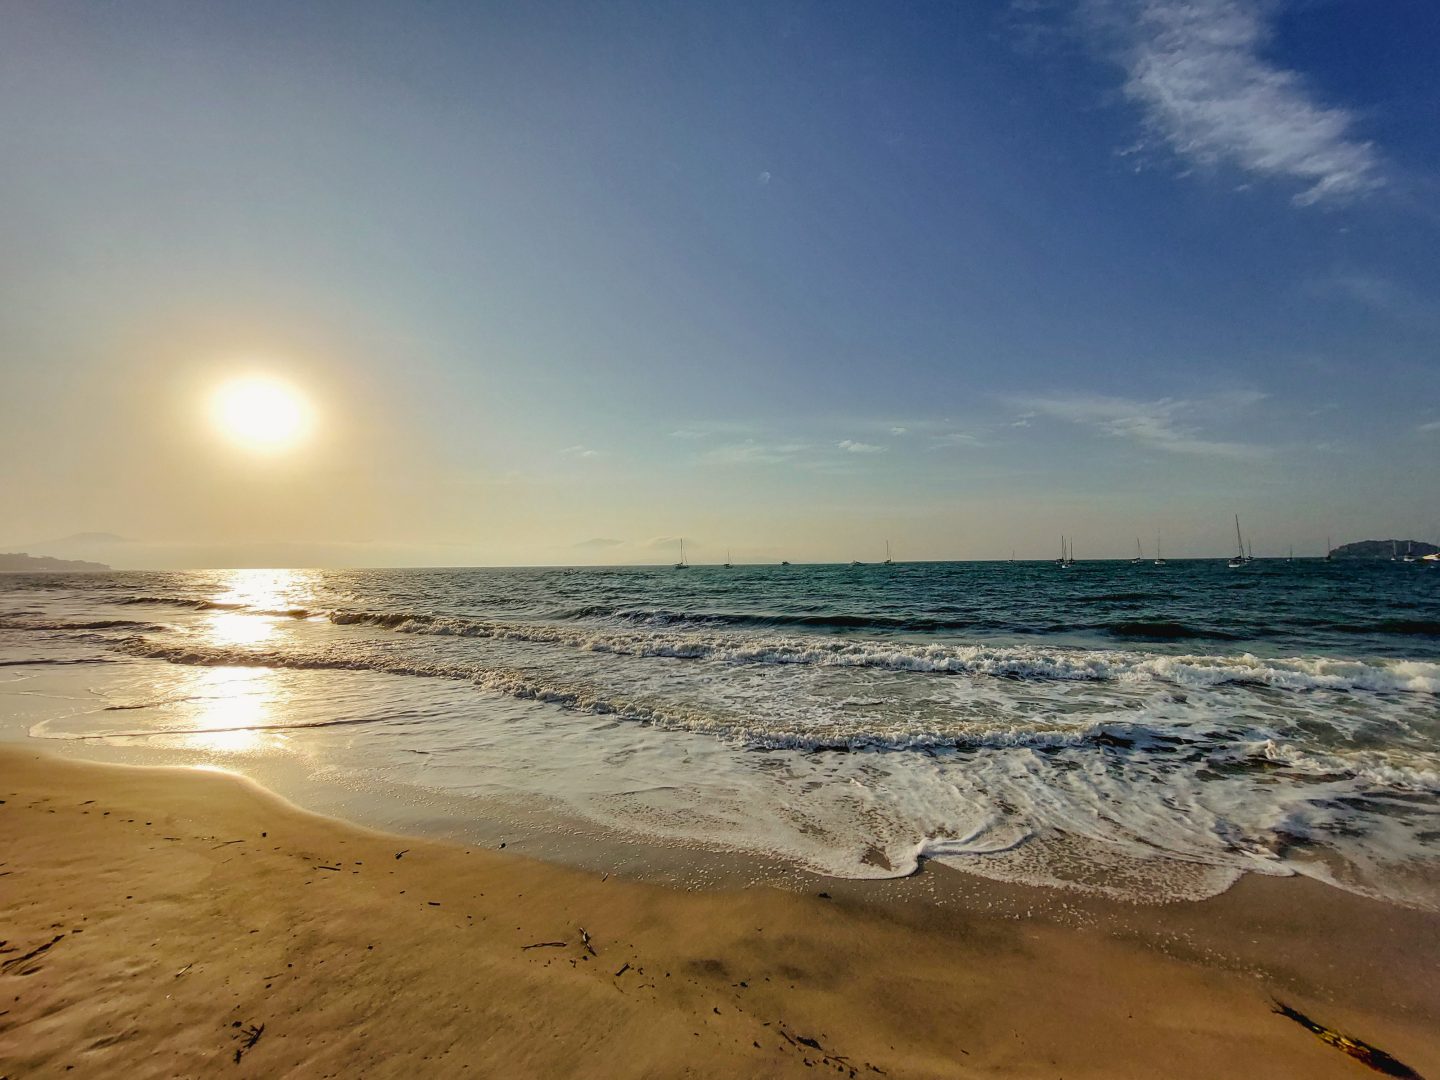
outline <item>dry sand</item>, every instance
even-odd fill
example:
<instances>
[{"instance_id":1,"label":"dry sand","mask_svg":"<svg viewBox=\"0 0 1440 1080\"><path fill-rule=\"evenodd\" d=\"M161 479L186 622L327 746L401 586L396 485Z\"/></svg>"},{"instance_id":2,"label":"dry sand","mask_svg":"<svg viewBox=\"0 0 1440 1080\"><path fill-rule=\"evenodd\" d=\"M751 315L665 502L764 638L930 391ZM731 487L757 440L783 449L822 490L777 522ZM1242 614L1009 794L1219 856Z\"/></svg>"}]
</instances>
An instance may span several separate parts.
<instances>
[{"instance_id":1,"label":"dry sand","mask_svg":"<svg viewBox=\"0 0 1440 1080\"><path fill-rule=\"evenodd\" d=\"M835 1075L863 1077L1362 1077L1379 1075L1270 1009L1272 993L1324 1023L1378 1045L1420 1073L1440 1078L1440 1009L1435 916L1379 906L1300 879L1248 882L1215 901L1150 909L1092 908L1081 926L1014 916L1014 899L943 906L865 902L862 890L836 888L833 899L770 889L688 892L549 865L510 854L379 834L302 812L237 777L212 772L70 763L22 749L0 748L0 888L4 914L0 949L0 1076L97 1076L714 1077ZM1041 909L1061 894L1047 892L1026 902Z\"/></svg>"}]
</instances>

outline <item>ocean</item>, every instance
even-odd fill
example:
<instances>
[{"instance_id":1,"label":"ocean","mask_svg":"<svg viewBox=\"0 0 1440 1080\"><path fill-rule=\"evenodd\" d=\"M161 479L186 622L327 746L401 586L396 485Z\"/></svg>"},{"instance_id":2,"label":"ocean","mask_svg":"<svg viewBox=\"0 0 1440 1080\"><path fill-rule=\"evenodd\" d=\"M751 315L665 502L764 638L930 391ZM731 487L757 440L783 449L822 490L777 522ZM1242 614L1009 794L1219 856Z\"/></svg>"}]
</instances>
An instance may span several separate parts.
<instances>
[{"instance_id":1,"label":"ocean","mask_svg":"<svg viewBox=\"0 0 1440 1080\"><path fill-rule=\"evenodd\" d=\"M1165 565L1086 561L1064 570L1039 562L560 569L261 570L0 576L0 735L82 752L101 747L237 769L281 759L316 783L417 804L440 798L453 828L502 812L567 823L608 839L716 851L845 878L899 878L928 858L985 877L1155 902L1214 895L1245 874L1309 875L1340 888L1410 906L1440 906L1440 567L1424 564L1264 560L1231 570L1220 560L1174 560Z\"/></svg>"}]
</instances>

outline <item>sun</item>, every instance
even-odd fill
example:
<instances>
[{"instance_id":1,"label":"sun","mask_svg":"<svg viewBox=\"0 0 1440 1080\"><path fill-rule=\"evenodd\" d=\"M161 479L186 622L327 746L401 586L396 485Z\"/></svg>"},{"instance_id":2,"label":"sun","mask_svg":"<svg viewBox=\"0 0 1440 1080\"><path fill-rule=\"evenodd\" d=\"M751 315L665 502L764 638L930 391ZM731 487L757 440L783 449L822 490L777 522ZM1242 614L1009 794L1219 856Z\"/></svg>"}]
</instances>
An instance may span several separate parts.
<instances>
[{"instance_id":1,"label":"sun","mask_svg":"<svg viewBox=\"0 0 1440 1080\"><path fill-rule=\"evenodd\" d=\"M253 451L271 453L289 449L304 439L312 426L312 411L305 397L293 387L280 380L261 376L250 376L229 381L215 390L211 402L211 417L219 431L233 441Z\"/></svg>"}]
</instances>

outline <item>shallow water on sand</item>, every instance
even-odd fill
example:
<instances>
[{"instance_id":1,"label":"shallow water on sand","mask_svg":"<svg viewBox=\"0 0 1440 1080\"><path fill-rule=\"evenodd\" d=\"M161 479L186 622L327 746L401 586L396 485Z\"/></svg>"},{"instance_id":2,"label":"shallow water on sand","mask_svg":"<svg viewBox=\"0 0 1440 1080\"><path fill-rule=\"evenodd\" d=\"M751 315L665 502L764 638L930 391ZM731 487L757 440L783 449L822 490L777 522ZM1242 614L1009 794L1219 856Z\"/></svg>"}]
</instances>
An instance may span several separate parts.
<instances>
[{"instance_id":1,"label":"shallow water on sand","mask_svg":"<svg viewBox=\"0 0 1440 1080\"><path fill-rule=\"evenodd\" d=\"M720 849L846 878L902 876L926 856L989 877L1154 900L1214 894L1244 873L1305 874L1354 891L1434 908L1440 893L1440 570L1415 564L1256 563L1234 571L1215 561L1166 564L903 564L899 566L137 573L0 577L0 717L35 739L196 754L235 767L275 758L337 787L441 801L446 815L480 817L499 803L577 818L620 836Z\"/></svg>"}]
</instances>

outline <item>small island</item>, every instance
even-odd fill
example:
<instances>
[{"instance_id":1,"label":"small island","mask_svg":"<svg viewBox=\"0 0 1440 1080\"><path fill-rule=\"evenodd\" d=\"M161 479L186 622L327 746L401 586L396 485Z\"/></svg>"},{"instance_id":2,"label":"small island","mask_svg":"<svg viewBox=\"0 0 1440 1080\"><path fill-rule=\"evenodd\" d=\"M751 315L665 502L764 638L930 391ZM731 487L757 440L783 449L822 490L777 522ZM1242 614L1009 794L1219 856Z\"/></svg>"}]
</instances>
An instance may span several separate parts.
<instances>
[{"instance_id":1,"label":"small island","mask_svg":"<svg viewBox=\"0 0 1440 1080\"><path fill-rule=\"evenodd\" d=\"M79 560L69 560L44 556L33 556L26 553L0 553L0 573L100 572L111 571L111 567L102 563Z\"/></svg>"},{"instance_id":2,"label":"small island","mask_svg":"<svg viewBox=\"0 0 1440 1080\"><path fill-rule=\"evenodd\" d=\"M1422 541L1387 539L1385 540L1365 540L1342 545L1329 552L1332 558L1339 559L1389 560L1393 558L1402 558L1408 554L1416 558L1420 558L1440 552L1440 547Z\"/></svg>"}]
</instances>

